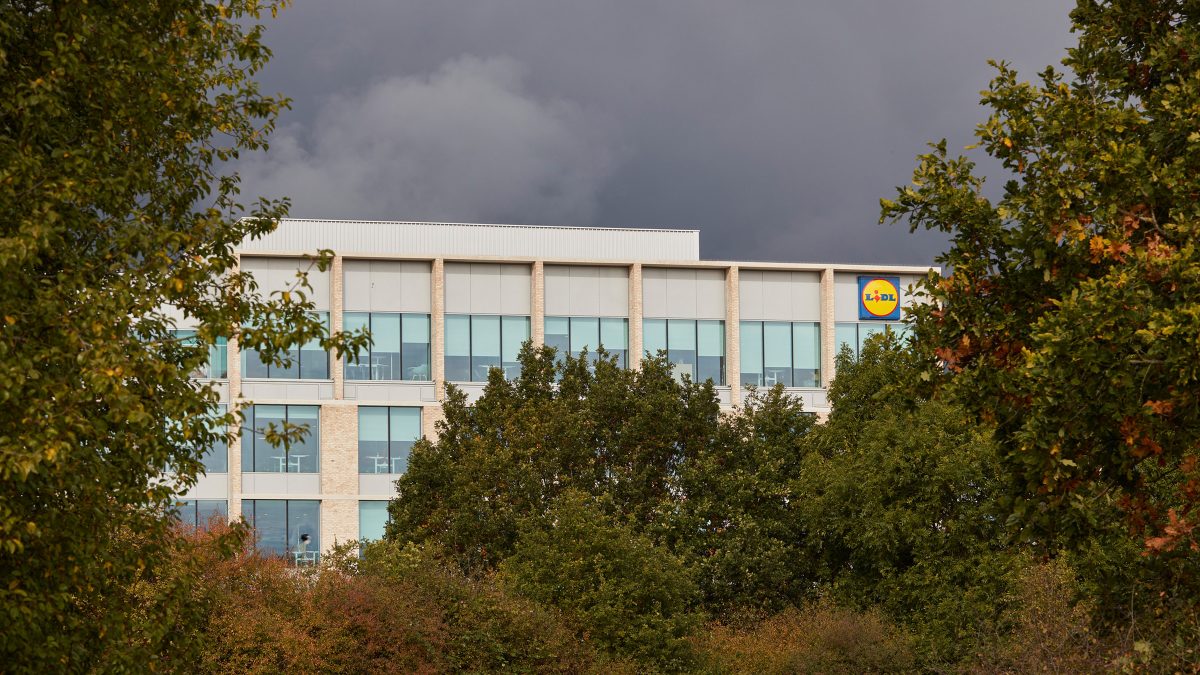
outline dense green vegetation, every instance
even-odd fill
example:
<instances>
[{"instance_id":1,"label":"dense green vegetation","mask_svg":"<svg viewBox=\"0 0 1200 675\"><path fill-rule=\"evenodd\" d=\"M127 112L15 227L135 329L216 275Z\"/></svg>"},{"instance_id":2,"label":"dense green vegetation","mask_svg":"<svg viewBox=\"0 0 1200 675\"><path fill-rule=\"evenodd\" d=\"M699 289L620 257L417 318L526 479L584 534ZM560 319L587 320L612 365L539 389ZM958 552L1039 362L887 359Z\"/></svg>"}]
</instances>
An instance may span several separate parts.
<instances>
[{"instance_id":1,"label":"dense green vegetation","mask_svg":"<svg viewBox=\"0 0 1200 675\"><path fill-rule=\"evenodd\" d=\"M240 151L260 149L284 100L259 95L252 78L268 57L256 20L273 5L178 0L114 4L0 2L0 429L0 660L9 671L372 671L755 672L1196 670L1200 665L1200 550L1195 509L1200 498L1197 284L1200 176L1200 9L1185 0L1081 0L1072 17L1080 41L1067 60L1073 78L1048 70L1035 85L1002 66L983 98L994 113L978 130L980 147L1013 175L997 201L988 199L969 159L949 157L942 142L920 160L913 184L883 206L884 217L948 232L953 240L913 317L913 343L877 336L853 359L843 352L829 395L833 411L821 425L779 390L758 392L732 413L722 414L711 384L675 381L660 358L634 372L526 345L519 380L508 382L496 371L474 406L451 388L437 436L417 443L393 504L385 541L344 545L315 568L298 570L250 552L242 525L187 534L162 517L174 494L194 482L202 453L238 415L216 415L216 394L189 379L220 339L236 340L279 363L289 347L315 338L334 352L356 348L364 336L324 335L299 274L294 291L263 298L235 266L234 245L268 230L287 204L262 202L242 220L235 177L220 172ZM198 327L187 341L170 334L173 313ZM303 429L270 430L269 441L286 443Z\"/></svg>"}]
</instances>

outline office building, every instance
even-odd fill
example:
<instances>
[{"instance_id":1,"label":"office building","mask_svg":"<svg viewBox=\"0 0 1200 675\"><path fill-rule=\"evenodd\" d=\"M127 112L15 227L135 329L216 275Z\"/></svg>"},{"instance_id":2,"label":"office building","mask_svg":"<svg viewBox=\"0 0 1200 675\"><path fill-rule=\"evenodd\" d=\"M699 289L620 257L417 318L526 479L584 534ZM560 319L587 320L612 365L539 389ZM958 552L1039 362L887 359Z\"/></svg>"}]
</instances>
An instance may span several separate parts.
<instances>
[{"instance_id":1,"label":"office building","mask_svg":"<svg viewBox=\"0 0 1200 675\"><path fill-rule=\"evenodd\" d=\"M749 386L783 385L817 415L828 411L826 387L834 375L834 355L842 343L856 350L870 334L899 325L900 306L912 301L906 289L931 268L700 260L697 231L389 222L286 220L270 235L239 250L241 270L253 272L263 292L286 289L309 264L302 256L324 248L338 252L329 271L309 270L315 309L333 330L369 327L375 343L355 363L332 358L314 343L299 347L289 368L270 367L232 341L218 348L203 377L217 381L224 405L244 405L248 429L286 420L310 425L310 436L286 453L247 432L236 446L215 448L207 459L208 472L185 497L183 519L204 522L210 514L243 515L257 527L260 548L307 561L336 542L381 535L394 480L405 470L410 447L423 435L432 437L447 381L478 397L491 367L518 376L517 353L525 340L575 351L601 344L626 367L637 368L643 353L664 350L677 376L713 380L722 406L741 404Z\"/></svg>"}]
</instances>

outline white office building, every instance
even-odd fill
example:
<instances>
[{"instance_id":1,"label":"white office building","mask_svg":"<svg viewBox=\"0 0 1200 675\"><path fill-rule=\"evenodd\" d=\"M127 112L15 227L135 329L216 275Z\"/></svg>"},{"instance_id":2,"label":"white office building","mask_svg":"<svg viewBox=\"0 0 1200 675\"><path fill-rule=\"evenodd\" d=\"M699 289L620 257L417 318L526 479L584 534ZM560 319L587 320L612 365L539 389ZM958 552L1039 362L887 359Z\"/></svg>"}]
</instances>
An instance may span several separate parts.
<instances>
[{"instance_id":1,"label":"white office building","mask_svg":"<svg viewBox=\"0 0 1200 675\"><path fill-rule=\"evenodd\" d=\"M247 427L258 428L283 420L310 425L309 437L286 453L247 433L237 445L217 448L207 457L208 472L186 496L183 519L204 522L210 514L243 515L257 527L260 548L305 560L336 542L381 535L394 480L405 471L409 448L423 435L432 436L448 381L477 398L490 368L500 367L509 378L519 374L518 351L526 340L576 352L602 345L626 367L637 368L644 353L664 350L677 376L713 380L722 406L740 405L749 386L782 385L818 415L828 411L826 388L834 375L834 356L843 343L857 350L868 335L898 325L901 306L912 302L907 289L931 268L700 260L698 231L437 223L286 220L267 238L246 244L239 253L241 270L253 272L263 293L290 287L298 270L310 267L303 255L330 248L337 254L329 271L309 270L316 310L333 330L369 327L374 345L355 362L332 358L315 344L297 348L291 368L271 368L232 341L218 350L204 376L217 381L225 405L245 406Z\"/></svg>"}]
</instances>

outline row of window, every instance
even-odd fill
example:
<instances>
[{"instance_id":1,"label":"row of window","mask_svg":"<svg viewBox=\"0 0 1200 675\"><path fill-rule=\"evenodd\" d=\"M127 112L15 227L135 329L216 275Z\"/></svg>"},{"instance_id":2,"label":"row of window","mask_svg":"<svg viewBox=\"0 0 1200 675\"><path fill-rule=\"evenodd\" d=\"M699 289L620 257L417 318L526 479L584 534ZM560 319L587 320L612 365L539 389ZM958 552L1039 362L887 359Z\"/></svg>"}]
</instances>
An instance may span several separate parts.
<instances>
[{"instance_id":1,"label":"row of window","mask_svg":"<svg viewBox=\"0 0 1200 675\"><path fill-rule=\"evenodd\" d=\"M820 326L816 322L741 321L741 384L762 386L820 387ZM346 380L430 381L432 371L430 315L424 314L350 312L346 314L346 330L370 329L374 343L345 366ZM445 379L456 382L485 382L490 368L499 367L510 380L520 375L518 356L522 344L530 338L530 320L528 316L447 315L445 321ZM723 320L644 319L644 350L652 355L663 349L676 375L725 385L725 334ZM555 317L545 318L545 343L564 353L594 352L600 345L616 357L621 368L628 364L628 319L612 317ZM243 376L249 378L329 379L329 358L316 340L288 351L293 363L285 368L264 363L252 349L242 351ZM855 322L835 324L836 343L849 345L856 356L867 337L890 328L907 335L907 328L901 324ZM223 338L213 348L210 363L197 377L223 378L227 376L227 347ZM195 331L175 331L182 339L194 339ZM322 313L322 320L328 325L328 313Z\"/></svg>"},{"instance_id":2,"label":"row of window","mask_svg":"<svg viewBox=\"0 0 1200 675\"><path fill-rule=\"evenodd\" d=\"M250 499L242 501L242 515L255 531L256 548L264 554L285 557L297 563L315 563L320 549L320 500L307 500ZM203 529L218 521L223 523L229 520L227 500L179 500L176 504L173 516L188 527ZM388 517L386 500L364 500L359 502L359 538L363 540L377 540L384 536Z\"/></svg>"}]
</instances>

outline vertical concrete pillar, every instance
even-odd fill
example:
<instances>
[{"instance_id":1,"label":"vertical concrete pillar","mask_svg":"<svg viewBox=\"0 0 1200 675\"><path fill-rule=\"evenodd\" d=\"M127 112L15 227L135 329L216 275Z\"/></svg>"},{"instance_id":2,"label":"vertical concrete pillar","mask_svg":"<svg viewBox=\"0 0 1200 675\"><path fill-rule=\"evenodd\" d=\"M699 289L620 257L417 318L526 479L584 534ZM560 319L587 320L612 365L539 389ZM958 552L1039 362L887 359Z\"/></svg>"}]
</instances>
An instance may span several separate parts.
<instances>
[{"instance_id":1,"label":"vertical concrete pillar","mask_svg":"<svg viewBox=\"0 0 1200 675\"><path fill-rule=\"evenodd\" d=\"M343 264L343 259L341 255L335 255L330 271L331 278L330 283L330 330L332 334L343 330L344 285ZM331 362L332 376L334 387L334 400L340 400L344 398L344 367L345 357L335 355Z\"/></svg>"},{"instance_id":2,"label":"vertical concrete pillar","mask_svg":"<svg viewBox=\"0 0 1200 675\"><path fill-rule=\"evenodd\" d=\"M629 334L629 355L628 362L631 369L639 368L643 351L643 303L642 280L642 263L634 263L629 267L628 280L629 301L628 306Z\"/></svg>"},{"instance_id":3,"label":"vertical concrete pillar","mask_svg":"<svg viewBox=\"0 0 1200 675\"><path fill-rule=\"evenodd\" d=\"M321 534L322 550L327 551L336 543L358 538L358 433L357 406L352 402L328 402L320 407L320 448Z\"/></svg>"},{"instance_id":4,"label":"vertical concrete pillar","mask_svg":"<svg viewBox=\"0 0 1200 675\"><path fill-rule=\"evenodd\" d=\"M835 357L837 352L836 335L836 310L835 275L833 268L825 268L822 272L820 287L821 325L821 385L827 389L835 374Z\"/></svg>"},{"instance_id":5,"label":"vertical concrete pillar","mask_svg":"<svg viewBox=\"0 0 1200 675\"><path fill-rule=\"evenodd\" d=\"M236 520L241 514L242 475L241 458L241 429L237 428L232 442L228 444L228 481L229 487L227 508L228 514L232 520ZM228 391L228 403L230 412L234 412L241 404L241 371L239 343L236 336L229 336L227 341ZM237 255L230 273L237 274L240 270L240 255Z\"/></svg>"},{"instance_id":6,"label":"vertical concrete pillar","mask_svg":"<svg viewBox=\"0 0 1200 675\"><path fill-rule=\"evenodd\" d=\"M432 376L434 381L435 394L438 401L444 400L445 394L445 376L444 367L445 345L444 333L445 327L445 285L444 258L433 259L431 268L432 276L431 290L432 294L431 339Z\"/></svg>"},{"instance_id":7,"label":"vertical concrete pillar","mask_svg":"<svg viewBox=\"0 0 1200 675\"><path fill-rule=\"evenodd\" d=\"M726 380L731 388L731 404L736 406L741 404L740 363L740 300L739 267L731 266L726 271L725 297L726 311Z\"/></svg>"},{"instance_id":8,"label":"vertical concrete pillar","mask_svg":"<svg viewBox=\"0 0 1200 675\"><path fill-rule=\"evenodd\" d=\"M543 261L539 260L532 263L531 284L531 338L533 346L539 347L544 346L545 306L544 266Z\"/></svg>"}]
</instances>

